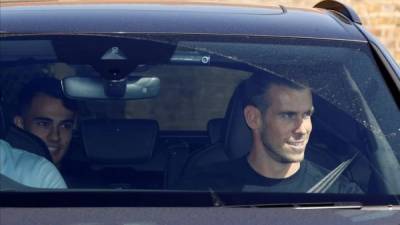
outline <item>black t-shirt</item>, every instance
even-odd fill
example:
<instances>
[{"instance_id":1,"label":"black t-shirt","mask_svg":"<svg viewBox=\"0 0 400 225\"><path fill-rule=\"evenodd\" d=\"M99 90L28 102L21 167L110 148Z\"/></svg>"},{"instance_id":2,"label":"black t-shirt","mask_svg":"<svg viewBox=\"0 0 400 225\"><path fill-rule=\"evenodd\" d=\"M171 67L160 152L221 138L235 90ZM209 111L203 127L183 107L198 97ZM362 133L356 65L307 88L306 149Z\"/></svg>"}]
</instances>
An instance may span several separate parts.
<instances>
[{"instance_id":1,"label":"black t-shirt","mask_svg":"<svg viewBox=\"0 0 400 225\"><path fill-rule=\"evenodd\" d=\"M200 170L195 175L182 180L180 187L185 189L202 190L212 189L217 191L248 192L290 192L305 193L329 173L329 171L316 165L313 163L306 160L302 161L300 168L296 173L288 178L278 179L268 178L261 175L252 169L248 162L246 156L239 159L221 163L214 164ZM329 189L327 193L362 193L361 189L356 184L352 183L342 175Z\"/></svg>"}]
</instances>

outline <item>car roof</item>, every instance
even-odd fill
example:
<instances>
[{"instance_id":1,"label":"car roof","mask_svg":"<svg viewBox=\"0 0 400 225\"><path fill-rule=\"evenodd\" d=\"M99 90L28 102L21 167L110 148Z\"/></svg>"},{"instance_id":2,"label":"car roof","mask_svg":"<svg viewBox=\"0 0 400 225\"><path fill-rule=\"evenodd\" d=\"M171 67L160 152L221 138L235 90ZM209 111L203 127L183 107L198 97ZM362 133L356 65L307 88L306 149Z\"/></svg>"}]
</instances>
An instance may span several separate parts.
<instances>
[{"instance_id":1,"label":"car roof","mask_svg":"<svg viewBox=\"0 0 400 225\"><path fill-rule=\"evenodd\" d=\"M356 41L366 41L350 20L340 14L318 8L310 9L286 8L282 6L229 5L205 3L200 4L196 3L185 4L171 3L134 3L130 2L112 3L89 2L77 4L68 3L58 4L26 4L2 5L0 17L1 24L0 33L44 33L48 34L79 33L148 33L171 34L204 34L227 35L273 36L330 39L338 39Z\"/></svg>"}]
</instances>

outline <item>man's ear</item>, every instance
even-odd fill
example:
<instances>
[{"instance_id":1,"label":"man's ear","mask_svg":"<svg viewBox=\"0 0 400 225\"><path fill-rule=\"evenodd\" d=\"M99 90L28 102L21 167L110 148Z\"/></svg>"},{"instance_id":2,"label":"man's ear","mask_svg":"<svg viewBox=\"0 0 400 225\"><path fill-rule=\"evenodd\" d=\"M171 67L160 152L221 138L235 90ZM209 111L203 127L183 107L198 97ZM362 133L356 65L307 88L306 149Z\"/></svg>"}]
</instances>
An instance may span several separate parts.
<instances>
[{"instance_id":1,"label":"man's ear","mask_svg":"<svg viewBox=\"0 0 400 225\"><path fill-rule=\"evenodd\" d=\"M262 117L260 110L254 106L249 105L244 108L244 116L247 124L252 130L256 130L260 128L262 125L262 120L261 115Z\"/></svg>"},{"instance_id":2,"label":"man's ear","mask_svg":"<svg viewBox=\"0 0 400 225\"><path fill-rule=\"evenodd\" d=\"M13 120L13 121L15 125L16 126L22 129L24 129L24 127L23 120L21 116L15 116Z\"/></svg>"}]
</instances>

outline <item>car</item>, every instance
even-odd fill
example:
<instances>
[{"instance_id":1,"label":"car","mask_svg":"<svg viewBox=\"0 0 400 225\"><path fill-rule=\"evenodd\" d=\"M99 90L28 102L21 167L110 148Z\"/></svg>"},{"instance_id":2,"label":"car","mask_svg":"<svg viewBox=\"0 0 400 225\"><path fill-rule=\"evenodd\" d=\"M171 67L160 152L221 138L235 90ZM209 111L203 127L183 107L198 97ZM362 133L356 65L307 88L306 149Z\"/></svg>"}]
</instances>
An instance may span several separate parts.
<instances>
[{"instance_id":1,"label":"car","mask_svg":"<svg viewBox=\"0 0 400 225\"><path fill-rule=\"evenodd\" d=\"M310 9L236 4L157 2L60 1L13 2L1 4L0 28L1 139L9 145L54 163L69 189L38 188L20 182L5 174L0 175L0 211L3 224L320 224L397 224L400 219L400 67L381 43L362 26L361 20L352 8L335 0L323 0ZM46 86L49 90L59 85L64 99L74 105L73 111L64 101L62 106L73 112L73 119L60 120L38 116L33 119L35 125L50 132L48 136L30 128L21 111L24 87L38 78L43 78L39 86L52 79L58 84ZM274 190L247 182L247 175L241 175L238 160L242 160L256 176L273 180L274 185L299 174L306 161L323 171L307 178L315 181L311 188L299 191L300 186ZM275 127L265 122L272 111L277 94L266 94L261 100L270 99L263 110L251 94L266 76L281 83L270 87L291 89L286 100L299 108L276 112L279 124ZM285 170L285 177L268 177L254 162L264 156L250 156L261 144L274 164L299 166ZM292 162L272 150L282 138L287 121L299 121L295 131L299 138L284 139ZM222 182L226 178L240 184L241 190ZM67 142L61 143L62 131L69 134ZM36 110L47 109L43 99ZM219 187L207 183L210 178ZM272 129L282 133L271 134ZM22 107L32 107L32 102ZM301 100L289 100L294 96Z\"/></svg>"}]
</instances>

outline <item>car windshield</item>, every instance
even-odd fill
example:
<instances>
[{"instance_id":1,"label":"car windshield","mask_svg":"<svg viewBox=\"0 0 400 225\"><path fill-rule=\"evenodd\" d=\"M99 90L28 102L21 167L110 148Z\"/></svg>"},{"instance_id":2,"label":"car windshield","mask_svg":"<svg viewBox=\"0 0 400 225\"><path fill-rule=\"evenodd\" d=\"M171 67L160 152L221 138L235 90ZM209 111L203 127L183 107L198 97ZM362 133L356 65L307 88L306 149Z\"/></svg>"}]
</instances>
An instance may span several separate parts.
<instances>
[{"instance_id":1,"label":"car windshield","mask_svg":"<svg viewBox=\"0 0 400 225\"><path fill-rule=\"evenodd\" d=\"M2 139L13 147L41 155L54 163L62 176L68 189L155 190L180 190L244 192L346 193L369 194L400 194L395 177L400 178L400 113L390 87L384 78L387 73L380 68L367 42L304 38L201 35L104 35L3 36L0 40L0 83L4 120L8 133ZM36 109L32 102L23 106L21 94L26 86L33 81L51 77L61 81L63 96L66 100L62 106L72 113L69 117L59 112L55 117L29 114L45 109L49 99L45 100L46 92L35 93L31 101L37 100ZM293 162L301 168L288 167L276 177L265 172L264 165L256 162L267 155L283 168ZM270 91L261 98L248 97L260 82L255 77L270 77L281 82L269 85ZM309 173L312 178L298 184L298 188L273 188L276 183L283 184L288 177L302 176ZM29 141L24 141L21 133L33 133L42 150L37 148ZM227 182L218 175L233 177L233 182ZM47 153L37 153L44 149ZM287 153L278 153L279 149Z\"/></svg>"}]
</instances>

